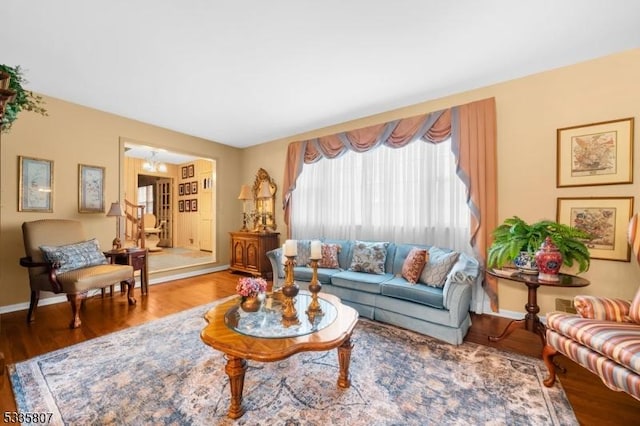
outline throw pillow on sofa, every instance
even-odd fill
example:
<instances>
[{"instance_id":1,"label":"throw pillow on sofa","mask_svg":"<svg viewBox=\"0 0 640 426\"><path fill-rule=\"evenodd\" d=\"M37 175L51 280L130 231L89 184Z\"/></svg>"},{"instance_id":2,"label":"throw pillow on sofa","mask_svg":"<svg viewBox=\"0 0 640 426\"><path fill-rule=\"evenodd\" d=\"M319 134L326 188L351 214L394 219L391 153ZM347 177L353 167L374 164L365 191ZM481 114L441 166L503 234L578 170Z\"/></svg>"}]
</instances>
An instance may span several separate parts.
<instances>
[{"instance_id":1,"label":"throw pillow on sofa","mask_svg":"<svg viewBox=\"0 0 640 426\"><path fill-rule=\"evenodd\" d=\"M321 248L321 253L322 257L318 263L318 267L322 268L333 269L339 269L338 255L342 247L338 244L322 243Z\"/></svg>"},{"instance_id":2,"label":"throw pillow on sofa","mask_svg":"<svg viewBox=\"0 0 640 426\"><path fill-rule=\"evenodd\" d=\"M379 274L385 274L385 266L388 242L370 242L356 241L353 247L353 252L352 261L349 270L357 272L361 272Z\"/></svg>"},{"instance_id":3,"label":"throw pillow on sofa","mask_svg":"<svg viewBox=\"0 0 640 426\"><path fill-rule=\"evenodd\" d=\"M40 249L43 253L44 258L47 262L54 263L59 263L58 273L61 273L89 266L104 264L109 263L100 248L98 242L95 238L90 240L61 246L40 246Z\"/></svg>"},{"instance_id":4,"label":"throw pillow on sofa","mask_svg":"<svg viewBox=\"0 0 640 426\"><path fill-rule=\"evenodd\" d=\"M402 277L412 284L416 284L427 261L429 256L427 250L413 247L407 256L403 264L401 273Z\"/></svg>"},{"instance_id":5,"label":"throw pillow on sofa","mask_svg":"<svg viewBox=\"0 0 640 426\"><path fill-rule=\"evenodd\" d=\"M443 287L446 281L447 276L457 261L460 254L457 252L448 252L436 247L431 247L429 250L429 254L428 261L425 265L420 276L420 282L433 287Z\"/></svg>"}]
</instances>

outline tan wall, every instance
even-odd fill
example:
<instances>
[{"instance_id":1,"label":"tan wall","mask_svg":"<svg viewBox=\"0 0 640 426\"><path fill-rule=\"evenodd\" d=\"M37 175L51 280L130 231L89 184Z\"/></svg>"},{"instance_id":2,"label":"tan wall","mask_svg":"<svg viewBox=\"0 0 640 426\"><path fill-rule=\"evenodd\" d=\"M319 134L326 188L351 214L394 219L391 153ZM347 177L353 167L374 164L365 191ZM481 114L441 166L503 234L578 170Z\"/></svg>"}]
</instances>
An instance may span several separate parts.
<instances>
[{"instance_id":1,"label":"tan wall","mask_svg":"<svg viewBox=\"0 0 640 426\"><path fill-rule=\"evenodd\" d=\"M9 134L2 134L0 166L0 307L29 301L29 288L26 270L18 265L19 258L24 255L20 226L25 221L47 218L74 218L83 221L87 235L99 238L102 248L109 248L115 232L114 220L102 214L78 214L78 163L106 167L105 200L109 203L123 197L119 197L120 165L120 137L174 151L217 160L216 181L216 192L218 200L216 210L216 248L219 264L228 264L230 245L228 231L237 229L241 208L237 201L237 191L241 184L242 150L91 109L45 96L48 118L27 112L22 112ZM18 155L54 160L54 213L17 212L17 193Z\"/></svg>"},{"instance_id":2,"label":"tan wall","mask_svg":"<svg viewBox=\"0 0 640 426\"><path fill-rule=\"evenodd\" d=\"M638 127L640 116L639 112L640 86L637 79L640 74L640 48L630 51L466 92L382 114L326 128L246 149L243 155L243 180L248 183L257 169L264 166L279 184L278 205L282 202L282 186L286 148L289 142L311 138L432 111L489 97L495 97L497 106L498 156L498 204L499 221L516 214L529 222L544 218L556 219L556 198L561 197L579 197L634 196L637 211L639 201L636 196L640 191L640 162L637 148L634 160L634 184L569 188L556 188L555 171L556 129L571 126L634 116ZM578 292L631 299L636 292L640 278L640 268L636 262L619 262L594 259L590 270L583 275L593 283L584 289L558 289L543 287L538 291L542 314L555 309L555 297L570 299ZM501 279L500 288L500 306L503 310L523 312L527 297L524 286ZM277 223L283 224L280 209ZM636 145L640 132L636 131L635 140Z\"/></svg>"}]
</instances>

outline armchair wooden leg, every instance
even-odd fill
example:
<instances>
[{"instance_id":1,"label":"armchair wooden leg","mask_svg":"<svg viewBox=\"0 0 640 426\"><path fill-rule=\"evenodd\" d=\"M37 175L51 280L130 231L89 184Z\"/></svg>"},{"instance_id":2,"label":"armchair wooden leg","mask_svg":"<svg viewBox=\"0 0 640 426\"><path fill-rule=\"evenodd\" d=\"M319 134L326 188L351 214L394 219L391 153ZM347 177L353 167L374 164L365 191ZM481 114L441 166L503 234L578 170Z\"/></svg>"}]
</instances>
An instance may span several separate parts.
<instances>
[{"instance_id":1,"label":"armchair wooden leg","mask_svg":"<svg viewBox=\"0 0 640 426\"><path fill-rule=\"evenodd\" d=\"M136 304L136 300L134 296L135 278L136 277L131 277L131 278L127 280L122 282L121 284L124 284L128 286L128 294L127 292L128 301L129 305L134 305Z\"/></svg>"},{"instance_id":2,"label":"armchair wooden leg","mask_svg":"<svg viewBox=\"0 0 640 426\"><path fill-rule=\"evenodd\" d=\"M557 354L557 350L548 344L543 347L542 357L545 364L548 370L549 376L543 382L546 387L551 387L555 383L556 375L556 367L553 361L554 356Z\"/></svg>"},{"instance_id":3,"label":"armchair wooden leg","mask_svg":"<svg viewBox=\"0 0 640 426\"><path fill-rule=\"evenodd\" d=\"M31 290L30 304L27 317L27 323L30 323L35 321L35 315L39 299L39 290Z\"/></svg>"},{"instance_id":4,"label":"armchair wooden leg","mask_svg":"<svg viewBox=\"0 0 640 426\"><path fill-rule=\"evenodd\" d=\"M70 324L70 328L73 329L77 328L81 325L81 321L79 316L79 312L84 296L81 292L77 294L68 294L67 297L71 304L72 312L72 319Z\"/></svg>"}]
</instances>

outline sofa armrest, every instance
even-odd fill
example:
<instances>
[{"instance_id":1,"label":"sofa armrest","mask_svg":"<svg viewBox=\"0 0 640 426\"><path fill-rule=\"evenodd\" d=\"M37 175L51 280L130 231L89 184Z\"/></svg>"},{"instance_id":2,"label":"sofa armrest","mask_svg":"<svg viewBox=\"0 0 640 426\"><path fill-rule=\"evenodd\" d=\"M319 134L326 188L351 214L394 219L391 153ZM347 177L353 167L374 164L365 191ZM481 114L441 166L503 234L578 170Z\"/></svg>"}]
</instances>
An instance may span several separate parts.
<instances>
[{"instance_id":1,"label":"sofa armrest","mask_svg":"<svg viewBox=\"0 0 640 426\"><path fill-rule=\"evenodd\" d=\"M50 282L52 286L52 291L57 294L62 292L62 286L57 278L57 270L60 266L60 262L49 263L51 262L39 262L33 261L32 257L28 256L20 258L19 263L22 266L28 268L46 268L48 277Z\"/></svg>"},{"instance_id":2,"label":"sofa armrest","mask_svg":"<svg viewBox=\"0 0 640 426\"><path fill-rule=\"evenodd\" d=\"M630 322L629 315L631 302L626 300L586 295L579 295L574 297L574 306L579 315L584 318L620 322Z\"/></svg>"},{"instance_id":3,"label":"sofa armrest","mask_svg":"<svg viewBox=\"0 0 640 426\"><path fill-rule=\"evenodd\" d=\"M445 308L450 311L453 320L459 325L467 315L470 310L472 294L472 287L469 283L451 282L445 287L446 289L443 295L443 303Z\"/></svg>"},{"instance_id":4,"label":"sofa armrest","mask_svg":"<svg viewBox=\"0 0 640 426\"><path fill-rule=\"evenodd\" d=\"M282 263L282 249L283 248L279 247L266 253L267 257L269 260L272 268L273 284L272 289L274 290L282 287L284 283L284 266Z\"/></svg>"}]
</instances>

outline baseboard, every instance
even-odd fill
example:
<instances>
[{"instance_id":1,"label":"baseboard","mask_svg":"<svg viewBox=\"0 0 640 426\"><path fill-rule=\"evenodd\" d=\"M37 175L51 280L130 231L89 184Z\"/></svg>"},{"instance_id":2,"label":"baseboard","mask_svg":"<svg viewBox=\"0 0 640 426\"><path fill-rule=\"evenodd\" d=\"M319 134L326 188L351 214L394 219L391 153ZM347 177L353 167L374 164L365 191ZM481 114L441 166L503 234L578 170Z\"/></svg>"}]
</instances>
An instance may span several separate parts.
<instances>
[{"instance_id":1,"label":"baseboard","mask_svg":"<svg viewBox=\"0 0 640 426\"><path fill-rule=\"evenodd\" d=\"M149 286L166 282L171 281L188 278L195 276L226 270L229 268L229 265L223 265L219 266L206 268L156 277L154 279L153 274L150 273ZM38 304L39 307L60 303L66 303L67 299L66 295L57 295L49 297L41 298ZM29 302L19 303L0 307L0 314L26 310L29 308ZM92 290L88 292L88 297L92 297L101 294L101 290ZM136 288L140 288L140 283L139 276L136 276Z\"/></svg>"}]
</instances>

